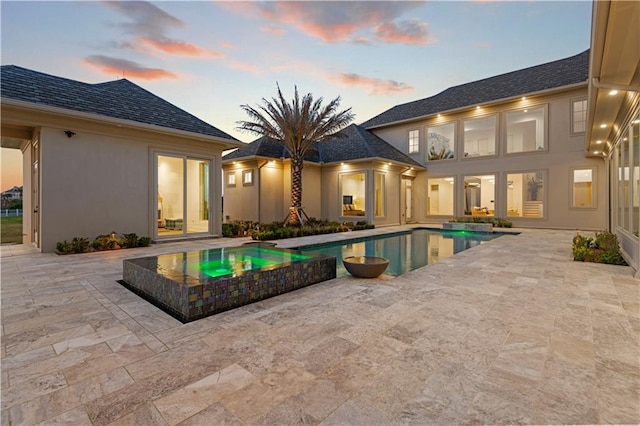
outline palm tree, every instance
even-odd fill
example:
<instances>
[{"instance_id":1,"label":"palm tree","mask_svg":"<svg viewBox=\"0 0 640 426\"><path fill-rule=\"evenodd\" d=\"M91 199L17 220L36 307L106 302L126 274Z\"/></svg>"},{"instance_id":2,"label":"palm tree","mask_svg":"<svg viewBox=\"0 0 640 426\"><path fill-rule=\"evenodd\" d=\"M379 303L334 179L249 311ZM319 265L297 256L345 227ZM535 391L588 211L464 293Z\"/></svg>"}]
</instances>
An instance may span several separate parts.
<instances>
[{"instance_id":1,"label":"palm tree","mask_svg":"<svg viewBox=\"0 0 640 426\"><path fill-rule=\"evenodd\" d=\"M331 137L340 136L337 132L350 123L354 117L350 108L343 111L337 112L340 102L340 97L334 98L327 106L322 106L323 97L314 101L313 96L310 92L300 99L296 85L295 94L291 103L286 102L278 84L278 96L270 101L263 97L262 104L254 108L248 105L240 105L253 121L238 121L238 129L281 141L286 148L291 158L291 205L289 215L289 224L299 224L301 220L300 216L302 201L302 172L304 155L314 142L319 142Z\"/></svg>"}]
</instances>

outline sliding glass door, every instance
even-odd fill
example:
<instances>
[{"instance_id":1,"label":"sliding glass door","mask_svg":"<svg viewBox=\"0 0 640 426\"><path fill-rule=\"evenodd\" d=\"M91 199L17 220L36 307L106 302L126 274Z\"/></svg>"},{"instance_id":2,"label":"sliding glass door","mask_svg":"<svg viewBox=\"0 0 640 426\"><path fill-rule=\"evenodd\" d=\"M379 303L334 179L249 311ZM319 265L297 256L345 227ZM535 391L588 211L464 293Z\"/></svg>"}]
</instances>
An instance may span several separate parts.
<instances>
[{"instance_id":1,"label":"sliding glass door","mask_svg":"<svg viewBox=\"0 0 640 426\"><path fill-rule=\"evenodd\" d=\"M156 155L157 207L157 237L183 236L189 234L210 233L210 189L209 180L210 160L188 158L179 156Z\"/></svg>"}]
</instances>

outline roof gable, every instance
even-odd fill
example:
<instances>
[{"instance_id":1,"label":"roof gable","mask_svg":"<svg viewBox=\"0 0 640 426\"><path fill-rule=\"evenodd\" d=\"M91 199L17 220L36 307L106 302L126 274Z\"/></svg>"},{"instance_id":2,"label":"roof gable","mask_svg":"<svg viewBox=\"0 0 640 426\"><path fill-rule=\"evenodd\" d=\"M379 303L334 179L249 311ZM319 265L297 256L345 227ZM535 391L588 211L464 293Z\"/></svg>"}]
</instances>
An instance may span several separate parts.
<instances>
[{"instance_id":1,"label":"roof gable","mask_svg":"<svg viewBox=\"0 0 640 426\"><path fill-rule=\"evenodd\" d=\"M343 137L333 137L321 142L315 142L305 156L305 160L317 163L330 163L357 160L369 158L378 158L410 165L417 167L422 167L421 165L377 136L358 125L352 124L339 132ZM222 161L253 157L262 157L278 159L283 158L289 158L290 156L283 143L276 140L262 137L224 156Z\"/></svg>"},{"instance_id":2,"label":"roof gable","mask_svg":"<svg viewBox=\"0 0 640 426\"><path fill-rule=\"evenodd\" d=\"M421 117L461 108L503 99L518 97L528 94L575 84L586 83L588 77L589 49L580 54L567 58L472 82L449 88L431 97L418 100L395 106L361 124L363 128L371 128L409 119Z\"/></svg>"},{"instance_id":3,"label":"roof gable","mask_svg":"<svg viewBox=\"0 0 640 426\"><path fill-rule=\"evenodd\" d=\"M124 79L96 84L90 84L42 73L12 65L1 66L0 77L0 96L5 99L12 99L36 104L131 121L236 141L237 139L129 81Z\"/></svg>"}]
</instances>

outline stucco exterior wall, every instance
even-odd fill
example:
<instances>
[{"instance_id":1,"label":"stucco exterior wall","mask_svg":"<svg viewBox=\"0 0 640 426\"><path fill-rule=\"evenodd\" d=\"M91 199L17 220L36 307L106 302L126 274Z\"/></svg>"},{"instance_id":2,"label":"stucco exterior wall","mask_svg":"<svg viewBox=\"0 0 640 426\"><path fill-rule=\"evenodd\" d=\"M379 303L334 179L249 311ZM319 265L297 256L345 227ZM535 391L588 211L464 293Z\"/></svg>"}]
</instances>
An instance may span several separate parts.
<instances>
[{"instance_id":1,"label":"stucco exterior wall","mask_svg":"<svg viewBox=\"0 0 640 426\"><path fill-rule=\"evenodd\" d=\"M258 165L256 161L242 162L231 165L226 165L223 167L224 173L224 200L223 215L225 222L234 221L252 221L256 222L259 220L258 197L258 189L259 187L257 175ZM243 184L243 171L253 170L254 176L254 180L253 184L248 186ZM228 174L235 174L235 185L228 185Z\"/></svg>"},{"instance_id":2,"label":"stucco exterior wall","mask_svg":"<svg viewBox=\"0 0 640 426\"><path fill-rule=\"evenodd\" d=\"M93 239L98 235L115 231L121 233L135 233L148 236L149 215L149 156L146 144L82 132L69 139L61 130L46 127L41 130L40 148L41 152L41 202L40 206L41 224L41 251L53 251L57 242L78 237Z\"/></svg>"},{"instance_id":3,"label":"stucco exterior wall","mask_svg":"<svg viewBox=\"0 0 640 426\"><path fill-rule=\"evenodd\" d=\"M284 172L281 164L275 161L271 161L261 168L260 175L260 190L262 194L260 198L260 215L259 222L266 223L284 220L287 214L282 203L283 193L285 189L283 183L283 176ZM256 192L256 200L259 198Z\"/></svg>"},{"instance_id":4,"label":"stucco exterior wall","mask_svg":"<svg viewBox=\"0 0 640 426\"><path fill-rule=\"evenodd\" d=\"M41 250L45 252L54 250L57 242L78 237L93 239L98 235L115 231L119 233L135 233L141 236L153 237L156 225L155 214L157 199L154 193L154 154L159 153L189 156L211 160L211 170L219 170L221 149L204 142L196 142L170 137L153 137L143 132L123 132L118 135L95 133L88 129L79 130L69 139L60 128L42 127L40 135L40 200L40 232ZM220 190L213 190L211 213L214 233L220 234ZM210 173L210 188L220 188L219 173Z\"/></svg>"}]
</instances>

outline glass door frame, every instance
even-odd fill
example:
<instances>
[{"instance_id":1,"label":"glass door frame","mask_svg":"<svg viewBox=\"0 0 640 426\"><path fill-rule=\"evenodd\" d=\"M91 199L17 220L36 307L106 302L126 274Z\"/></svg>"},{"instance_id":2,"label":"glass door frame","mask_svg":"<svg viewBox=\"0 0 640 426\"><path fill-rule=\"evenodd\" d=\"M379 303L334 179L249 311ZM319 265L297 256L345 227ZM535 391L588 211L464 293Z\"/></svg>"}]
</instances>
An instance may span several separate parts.
<instances>
[{"instance_id":1,"label":"glass door frame","mask_svg":"<svg viewBox=\"0 0 640 426\"><path fill-rule=\"evenodd\" d=\"M174 152L162 150L152 150L152 187L150 193L150 222L152 230L151 234L155 240L161 240L175 238L184 238L190 236L194 236L213 235L213 223L216 218L214 210L216 203L212 202L216 193L214 189L215 187L215 176L212 172L213 168L216 163L215 159L209 156L180 152ZM169 235L163 235L159 234L158 193L159 178L158 174L159 156L173 158L182 160L182 211L183 221L181 233L173 233ZM207 205L208 219L207 230L200 232L188 232L188 192L187 165L189 160L204 162L208 165L208 207Z\"/></svg>"}]
</instances>

